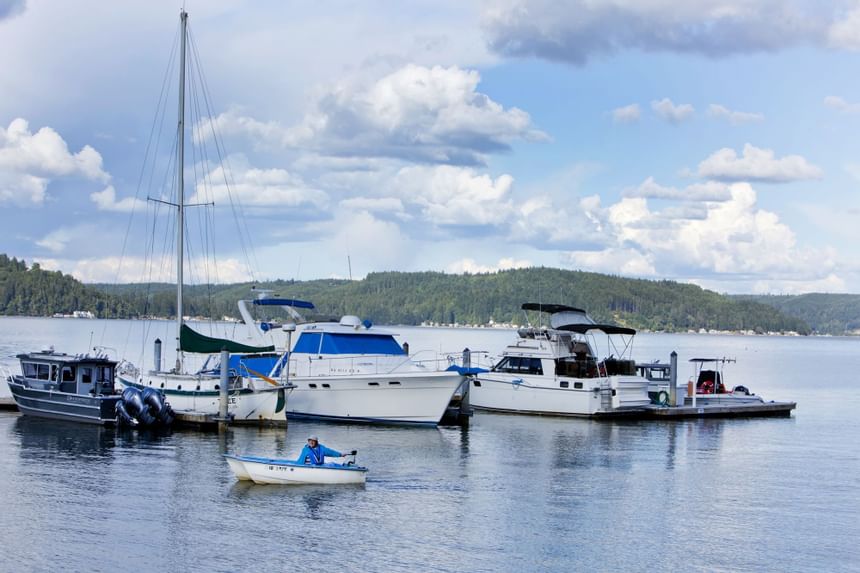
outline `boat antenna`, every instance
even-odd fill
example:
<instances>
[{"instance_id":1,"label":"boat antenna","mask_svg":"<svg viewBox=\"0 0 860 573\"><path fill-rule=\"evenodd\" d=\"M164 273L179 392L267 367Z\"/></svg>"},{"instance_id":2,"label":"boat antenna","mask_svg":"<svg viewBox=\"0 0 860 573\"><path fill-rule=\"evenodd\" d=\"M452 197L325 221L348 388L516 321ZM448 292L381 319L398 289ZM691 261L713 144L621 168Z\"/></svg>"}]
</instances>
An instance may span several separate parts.
<instances>
[{"instance_id":1,"label":"boat antenna","mask_svg":"<svg viewBox=\"0 0 860 573\"><path fill-rule=\"evenodd\" d=\"M349 280L352 281L351 259L348 253L348 264L349 276Z\"/></svg>"},{"instance_id":2,"label":"boat antenna","mask_svg":"<svg viewBox=\"0 0 860 573\"><path fill-rule=\"evenodd\" d=\"M176 373L182 372L183 366L183 358L180 341L180 336L183 323L183 280L184 222L184 148L185 116L185 83L186 59L187 13L183 7L180 13L181 23L180 63L179 92L177 170L178 183L177 222L177 321L176 344Z\"/></svg>"}]
</instances>

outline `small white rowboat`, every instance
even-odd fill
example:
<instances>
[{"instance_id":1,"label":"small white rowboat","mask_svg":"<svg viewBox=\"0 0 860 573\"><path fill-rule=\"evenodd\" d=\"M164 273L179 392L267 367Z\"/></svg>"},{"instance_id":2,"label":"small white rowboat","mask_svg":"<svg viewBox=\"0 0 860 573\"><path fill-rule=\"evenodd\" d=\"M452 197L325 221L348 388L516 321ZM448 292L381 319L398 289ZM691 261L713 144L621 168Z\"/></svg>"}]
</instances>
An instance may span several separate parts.
<instances>
[{"instance_id":1,"label":"small white rowboat","mask_svg":"<svg viewBox=\"0 0 860 573\"><path fill-rule=\"evenodd\" d=\"M239 480L250 480L258 484L362 484L366 482L367 468L355 465L350 463L346 464L326 463L321 465L302 464L293 460L273 459L260 457L228 455L224 456L233 472Z\"/></svg>"}]
</instances>

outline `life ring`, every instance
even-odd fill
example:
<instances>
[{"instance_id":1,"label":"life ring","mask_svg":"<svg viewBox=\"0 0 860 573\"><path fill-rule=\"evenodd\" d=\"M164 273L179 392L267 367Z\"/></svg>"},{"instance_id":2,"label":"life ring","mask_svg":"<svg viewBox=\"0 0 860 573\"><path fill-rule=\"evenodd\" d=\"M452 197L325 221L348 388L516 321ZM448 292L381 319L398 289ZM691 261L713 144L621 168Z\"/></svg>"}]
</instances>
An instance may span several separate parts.
<instances>
[{"instance_id":1,"label":"life ring","mask_svg":"<svg viewBox=\"0 0 860 573\"><path fill-rule=\"evenodd\" d=\"M667 391L663 390L658 393L656 404L662 406L666 406L669 401L669 395Z\"/></svg>"}]
</instances>

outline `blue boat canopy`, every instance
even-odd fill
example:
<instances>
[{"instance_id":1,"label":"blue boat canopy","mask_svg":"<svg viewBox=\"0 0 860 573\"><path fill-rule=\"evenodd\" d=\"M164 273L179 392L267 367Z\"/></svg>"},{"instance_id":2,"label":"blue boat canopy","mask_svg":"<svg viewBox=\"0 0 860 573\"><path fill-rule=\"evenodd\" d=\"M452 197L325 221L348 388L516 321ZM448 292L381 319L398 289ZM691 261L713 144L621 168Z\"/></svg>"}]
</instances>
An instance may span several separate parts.
<instances>
[{"instance_id":1,"label":"blue boat canopy","mask_svg":"<svg viewBox=\"0 0 860 573\"><path fill-rule=\"evenodd\" d=\"M375 334L302 332L299 337L292 352L311 354L365 354L388 355L406 355L404 350L391 334Z\"/></svg>"},{"instance_id":2,"label":"blue boat canopy","mask_svg":"<svg viewBox=\"0 0 860 573\"><path fill-rule=\"evenodd\" d=\"M297 308L314 309L315 307L311 302L294 299L272 298L265 298L261 299L255 299L252 301L254 305L265 306L289 306Z\"/></svg>"}]
</instances>

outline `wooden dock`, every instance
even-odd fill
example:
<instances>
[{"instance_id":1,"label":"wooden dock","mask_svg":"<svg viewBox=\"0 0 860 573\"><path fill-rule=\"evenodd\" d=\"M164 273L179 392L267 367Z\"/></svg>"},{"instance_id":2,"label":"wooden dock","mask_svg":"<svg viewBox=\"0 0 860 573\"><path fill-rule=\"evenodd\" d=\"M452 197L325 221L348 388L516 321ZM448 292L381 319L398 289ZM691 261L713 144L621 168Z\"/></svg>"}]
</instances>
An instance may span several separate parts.
<instances>
[{"instance_id":1,"label":"wooden dock","mask_svg":"<svg viewBox=\"0 0 860 573\"><path fill-rule=\"evenodd\" d=\"M179 427L189 427L208 430L217 429L221 421L217 415L198 412L176 412L175 417L174 426ZM287 427L287 422L286 417L282 420L239 420L232 418L227 423L228 426L245 426L268 427Z\"/></svg>"},{"instance_id":2,"label":"wooden dock","mask_svg":"<svg viewBox=\"0 0 860 573\"><path fill-rule=\"evenodd\" d=\"M644 417L662 419L691 418L720 417L747 417L790 416L792 411L796 408L796 402L763 402L765 403L742 404L733 405L717 404L690 406L653 406L647 410Z\"/></svg>"},{"instance_id":3,"label":"wooden dock","mask_svg":"<svg viewBox=\"0 0 860 573\"><path fill-rule=\"evenodd\" d=\"M0 411L17 411L18 409L16 403L12 397L0 397Z\"/></svg>"}]
</instances>

